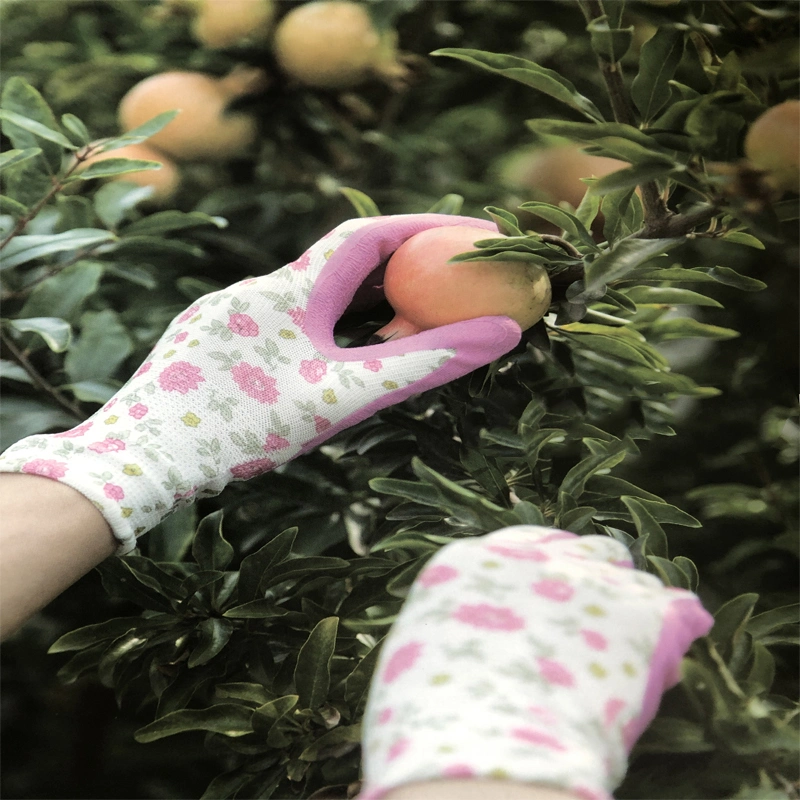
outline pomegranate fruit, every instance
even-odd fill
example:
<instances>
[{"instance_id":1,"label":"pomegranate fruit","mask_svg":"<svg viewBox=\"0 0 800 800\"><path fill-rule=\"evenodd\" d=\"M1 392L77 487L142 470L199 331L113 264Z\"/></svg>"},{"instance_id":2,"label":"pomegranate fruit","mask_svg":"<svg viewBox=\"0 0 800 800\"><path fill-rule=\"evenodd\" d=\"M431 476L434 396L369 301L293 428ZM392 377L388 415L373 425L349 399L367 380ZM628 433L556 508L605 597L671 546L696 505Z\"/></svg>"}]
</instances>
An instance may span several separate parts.
<instances>
[{"instance_id":1,"label":"pomegranate fruit","mask_svg":"<svg viewBox=\"0 0 800 800\"><path fill-rule=\"evenodd\" d=\"M153 203L157 205L165 205L175 196L180 182L180 174L177 166L168 157L146 144L138 143L92 156L80 165L79 171L94 163L112 158L126 158L138 160L157 161L161 163L161 168L120 174L106 179L132 182L138 185L152 188L153 192L149 199Z\"/></svg>"},{"instance_id":2,"label":"pomegranate fruit","mask_svg":"<svg viewBox=\"0 0 800 800\"><path fill-rule=\"evenodd\" d=\"M263 42L267 40L272 31L276 10L274 0L200 0L195 4L196 14L192 27L193 35L200 43L209 48L221 48Z\"/></svg>"},{"instance_id":3,"label":"pomegranate fruit","mask_svg":"<svg viewBox=\"0 0 800 800\"><path fill-rule=\"evenodd\" d=\"M266 73L256 68L241 67L221 79L199 72L178 71L161 73L145 79L131 89L122 99L118 111L120 126L127 132L163 112L176 109L181 112L160 131L148 140L151 145L178 160L193 161L197 160L222 161L246 154L256 141L258 132L256 121L250 114L239 112L227 112L228 105L236 98L263 90L268 83Z\"/></svg>"},{"instance_id":4,"label":"pomegranate fruit","mask_svg":"<svg viewBox=\"0 0 800 800\"><path fill-rule=\"evenodd\" d=\"M503 238L501 234L480 228L456 225L428 229L406 240L389 259L384 276L384 294L397 315L375 334L381 339L400 338L433 328L464 320L485 316L507 316L515 320L523 330L531 327L545 315L551 302L551 285L546 271L541 266L512 261L498 262L482 261L447 263L456 255L477 249L474 243L482 239Z\"/></svg>"},{"instance_id":5,"label":"pomegranate fruit","mask_svg":"<svg viewBox=\"0 0 800 800\"><path fill-rule=\"evenodd\" d=\"M524 148L513 153L501 163L498 177L500 182L509 188L534 193L536 199L557 204L565 201L575 208L579 205L588 188L581 178L602 177L615 171L628 167L629 163L614 159L585 153L576 145L563 145L549 148Z\"/></svg>"},{"instance_id":6,"label":"pomegranate fruit","mask_svg":"<svg viewBox=\"0 0 800 800\"><path fill-rule=\"evenodd\" d=\"M800 101L790 100L770 108L755 120L748 130L744 144L745 154L753 166L766 172L765 181L778 192L792 191L796 192L800 190Z\"/></svg>"},{"instance_id":7,"label":"pomegranate fruit","mask_svg":"<svg viewBox=\"0 0 800 800\"><path fill-rule=\"evenodd\" d=\"M276 28L273 47L277 61L286 74L304 85L317 88L338 89L350 88L372 77L382 77L391 82L402 77L406 70L396 60L396 35L394 31L379 33L375 28L365 5L344 0L318 0L294 8L285 15Z\"/></svg>"}]
</instances>

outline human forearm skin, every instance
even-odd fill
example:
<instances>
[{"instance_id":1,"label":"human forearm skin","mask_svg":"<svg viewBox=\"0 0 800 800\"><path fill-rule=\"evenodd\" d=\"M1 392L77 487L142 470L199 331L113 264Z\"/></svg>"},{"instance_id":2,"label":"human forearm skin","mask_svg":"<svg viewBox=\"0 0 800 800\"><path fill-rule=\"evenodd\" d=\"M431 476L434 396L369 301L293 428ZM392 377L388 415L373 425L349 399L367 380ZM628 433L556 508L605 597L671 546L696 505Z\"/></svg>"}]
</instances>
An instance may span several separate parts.
<instances>
[{"instance_id":1,"label":"human forearm skin","mask_svg":"<svg viewBox=\"0 0 800 800\"><path fill-rule=\"evenodd\" d=\"M29 474L0 474L0 638L4 639L16 631L24 622L77 580L115 552L117 544L108 525L98 510L79 492L55 480Z\"/></svg>"}]
</instances>

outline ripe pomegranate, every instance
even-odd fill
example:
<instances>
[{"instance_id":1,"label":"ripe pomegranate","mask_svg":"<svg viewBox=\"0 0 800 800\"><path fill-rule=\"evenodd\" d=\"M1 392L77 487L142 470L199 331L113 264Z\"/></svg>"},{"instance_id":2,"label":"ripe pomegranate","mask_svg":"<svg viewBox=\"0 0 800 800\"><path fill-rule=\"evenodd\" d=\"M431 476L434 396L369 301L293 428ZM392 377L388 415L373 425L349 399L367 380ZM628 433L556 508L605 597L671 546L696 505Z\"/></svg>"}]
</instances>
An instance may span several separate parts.
<instances>
[{"instance_id":1,"label":"ripe pomegranate","mask_svg":"<svg viewBox=\"0 0 800 800\"><path fill-rule=\"evenodd\" d=\"M200 0L195 3L196 15L192 27L193 34L200 43L209 48L221 48L266 41L271 33L276 13L276 7L273 0Z\"/></svg>"},{"instance_id":2,"label":"ripe pomegranate","mask_svg":"<svg viewBox=\"0 0 800 800\"><path fill-rule=\"evenodd\" d=\"M279 64L288 75L304 85L317 88L339 89L350 88L372 77L382 77L391 82L401 78L406 69L396 61L396 33L392 31L382 34L375 29L366 6L349 0L318 0L297 7L288 12L277 26L274 39L274 53Z\"/></svg>"},{"instance_id":3,"label":"ripe pomegranate","mask_svg":"<svg viewBox=\"0 0 800 800\"><path fill-rule=\"evenodd\" d=\"M481 228L457 225L428 229L406 240L389 259L384 276L384 293L397 315L375 335L383 339L400 338L443 325L483 316L509 316L524 330L531 327L544 316L551 302L551 287L547 273L542 267L522 262L497 262L481 261L448 263L453 256L476 249L474 242L489 238L502 238L500 234Z\"/></svg>"},{"instance_id":4,"label":"ripe pomegranate","mask_svg":"<svg viewBox=\"0 0 800 800\"><path fill-rule=\"evenodd\" d=\"M108 179L133 182L138 185L152 187L153 191L149 201L158 205L165 205L171 201L177 191L180 181L180 174L177 166L168 157L146 144L139 143L92 156L80 165L79 170L84 169L91 164L111 158L126 158L139 160L158 161L162 165L160 169L148 170L121 174Z\"/></svg>"},{"instance_id":5,"label":"ripe pomegranate","mask_svg":"<svg viewBox=\"0 0 800 800\"><path fill-rule=\"evenodd\" d=\"M255 119L248 113L226 111L229 104L236 98L263 90L267 84L267 76L261 69L240 67L221 79L199 72L177 71L161 73L147 78L135 86L123 97L118 110L119 121L124 131L135 128L162 112L177 109L181 112L164 128L148 140L151 145L179 160L205 160L222 161L246 154L256 140L258 131Z\"/></svg>"},{"instance_id":6,"label":"ripe pomegranate","mask_svg":"<svg viewBox=\"0 0 800 800\"><path fill-rule=\"evenodd\" d=\"M501 165L498 178L502 184L514 190L530 192L536 196L529 199L538 199L555 204L565 201L575 208L579 205L588 187L581 179L591 177L601 177L630 165L624 161L585 153L578 145L562 145L548 148L523 148L511 154Z\"/></svg>"},{"instance_id":7,"label":"ripe pomegranate","mask_svg":"<svg viewBox=\"0 0 800 800\"><path fill-rule=\"evenodd\" d=\"M778 192L793 191L800 191L800 101L790 100L770 108L755 120L748 130L744 144L745 154L753 166L767 173L765 181Z\"/></svg>"}]
</instances>

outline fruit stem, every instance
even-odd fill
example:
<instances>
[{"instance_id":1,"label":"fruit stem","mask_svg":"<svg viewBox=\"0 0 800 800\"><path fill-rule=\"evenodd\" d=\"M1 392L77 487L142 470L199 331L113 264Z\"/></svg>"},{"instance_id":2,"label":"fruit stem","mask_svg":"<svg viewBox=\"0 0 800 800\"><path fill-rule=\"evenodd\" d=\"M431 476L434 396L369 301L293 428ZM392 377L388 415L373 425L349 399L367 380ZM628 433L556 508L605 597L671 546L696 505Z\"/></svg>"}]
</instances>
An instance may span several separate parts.
<instances>
[{"instance_id":1,"label":"fruit stem","mask_svg":"<svg viewBox=\"0 0 800 800\"><path fill-rule=\"evenodd\" d=\"M423 329L406 320L397 314L389 323L380 329L373 335L372 339L376 341L387 341L391 339L398 339L413 335L422 331Z\"/></svg>"},{"instance_id":2,"label":"fruit stem","mask_svg":"<svg viewBox=\"0 0 800 800\"><path fill-rule=\"evenodd\" d=\"M230 99L261 92L267 89L271 82L267 73L261 68L239 64L233 68L229 74L219 79L219 87Z\"/></svg>"}]
</instances>

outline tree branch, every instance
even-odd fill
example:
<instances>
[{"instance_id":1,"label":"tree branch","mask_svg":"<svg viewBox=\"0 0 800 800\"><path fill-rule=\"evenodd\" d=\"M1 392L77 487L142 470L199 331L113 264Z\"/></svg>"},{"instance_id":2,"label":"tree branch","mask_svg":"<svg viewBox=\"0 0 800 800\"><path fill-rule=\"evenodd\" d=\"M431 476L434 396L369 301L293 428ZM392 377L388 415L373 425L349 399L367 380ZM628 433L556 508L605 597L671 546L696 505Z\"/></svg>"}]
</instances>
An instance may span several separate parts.
<instances>
[{"instance_id":1,"label":"tree branch","mask_svg":"<svg viewBox=\"0 0 800 800\"><path fill-rule=\"evenodd\" d=\"M80 422L84 420L86 416L79 407L66 398L58 389L51 384L40 374L22 351L18 348L14 341L0 328L0 340L9 351L14 359L29 376L34 384L48 394L63 408Z\"/></svg>"}]
</instances>

